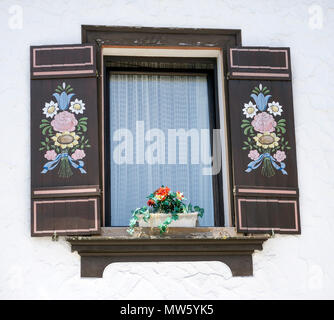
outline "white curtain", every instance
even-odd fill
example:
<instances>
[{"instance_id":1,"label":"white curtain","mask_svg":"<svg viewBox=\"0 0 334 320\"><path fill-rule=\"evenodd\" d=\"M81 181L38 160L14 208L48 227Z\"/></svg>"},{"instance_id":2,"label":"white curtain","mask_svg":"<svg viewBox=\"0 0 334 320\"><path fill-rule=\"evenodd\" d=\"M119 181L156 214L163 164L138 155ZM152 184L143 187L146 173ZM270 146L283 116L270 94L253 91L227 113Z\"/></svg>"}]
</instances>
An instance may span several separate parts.
<instances>
[{"instance_id":1,"label":"white curtain","mask_svg":"<svg viewBox=\"0 0 334 320\"><path fill-rule=\"evenodd\" d=\"M202 174L202 167L208 168L208 164L202 164L201 158L205 155L200 153L199 164L191 164L191 152L190 139L188 139L188 159L187 164L179 164L178 151L176 155L176 164L168 164L168 129L210 129L209 118L207 77L200 75L166 75L110 74L110 111L111 157L110 167L111 171L111 226L127 226L133 209L146 205L148 195L162 185L167 186L174 191L181 191L193 205L198 205L205 210L203 218L198 220L201 226L214 226L212 176ZM145 133L150 129L157 128L165 132L165 164L136 164L136 121L143 121ZM121 142L113 141L115 131L123 128L129 129L133 136L133 164L116 164L114 151ZM210 157L211 151L209 139L204 140L206 146L206 157ZM153 142L145 142L145 148ZM177 142L177 151L180 146Z\"/></svg>"}]
</instances>

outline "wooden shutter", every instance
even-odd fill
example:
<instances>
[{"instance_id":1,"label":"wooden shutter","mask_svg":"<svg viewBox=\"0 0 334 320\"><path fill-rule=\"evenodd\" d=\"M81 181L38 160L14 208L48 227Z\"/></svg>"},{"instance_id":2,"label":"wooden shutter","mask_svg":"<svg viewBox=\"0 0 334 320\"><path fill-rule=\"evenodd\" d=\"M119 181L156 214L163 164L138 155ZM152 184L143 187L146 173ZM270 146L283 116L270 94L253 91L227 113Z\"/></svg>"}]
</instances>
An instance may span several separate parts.
<instances>
[{"instance_id":1,"label":"wooden shutter","mask_svg":"<svg viewBox=\"0 0 334 320\"><path fill-rule=\"evenodd\" d=\"M290 53L289 48L244 47L240 48L230 48L228 54L228 81L229 103L228 111L230 123L234 193L234 200L237 230L246 233L283 233L300 234L299 203L293 104L291 76Z\"/></svg>"},{"instance_id":2,"label":"wooden shutter","mask_svg":"<svg viewBox=\"0 0 334 320\"><path fill-rule=\"evenodd\" d=\"M31 192L32 196L31 209L31 236L44 236L56 234L62 235L69 234L95 234L100 232L100 182L99 159L96 62L95 48L91 45L65 45L61 46L37 46L31 47Z\"/></svg>"}]
</instances>

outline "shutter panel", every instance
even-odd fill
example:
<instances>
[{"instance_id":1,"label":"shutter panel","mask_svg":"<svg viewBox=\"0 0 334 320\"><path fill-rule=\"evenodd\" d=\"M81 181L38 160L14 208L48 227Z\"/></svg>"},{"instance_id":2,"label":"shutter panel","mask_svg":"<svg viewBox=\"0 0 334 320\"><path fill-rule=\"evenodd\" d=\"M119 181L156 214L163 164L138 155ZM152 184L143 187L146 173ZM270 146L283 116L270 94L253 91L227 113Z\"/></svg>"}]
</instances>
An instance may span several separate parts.
<instances>
[{"instance_id":1,"label":"shutter panel","mask_svg":"<svg viewBox=\"0 0 334 320\"><path fill-rule=\"evenodd\" d=\"M32 236L44 236L56 234L62 235L69 234L95 234L100 232L100 185L98 123L97 90L96 67L96 53L93 45L65 45L63 46L45 46L31 47L31 192L32 196L31 231Z\"/></svg>"},{"instance_id":2,"label":"shutter panel","mask_svg":"<svg viewBox=\"0 0 334 320\"><path fill-rule=\"evenodd\" d=\"M299 202L294 121L290 58L289 48L244 47L240 48L230 48L228 54L228 65L229 117L230 123L234 193L234 200L237 230L246 233L283 233L300 234Z\"/></svg>"}]
</instances>

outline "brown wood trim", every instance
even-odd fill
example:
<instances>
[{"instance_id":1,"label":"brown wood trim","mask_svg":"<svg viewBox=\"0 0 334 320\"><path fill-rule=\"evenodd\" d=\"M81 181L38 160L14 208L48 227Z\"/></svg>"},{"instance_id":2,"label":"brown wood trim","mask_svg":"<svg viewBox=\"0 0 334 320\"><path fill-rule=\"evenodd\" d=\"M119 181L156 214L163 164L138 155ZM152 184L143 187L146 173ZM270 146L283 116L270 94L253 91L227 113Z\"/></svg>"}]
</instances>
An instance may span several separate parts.
<instances>
[{"instance_id":1,"label":"brown wood trim","mask_svg":"<svg viewBox=\"0 0 334 320\"><path fill-rule=\"evenodd\" d=\"M144 49L154 49L173 50L209 50L222 51L222 48L220 47L207 47L189 46L160 46L162 47L156 46L139 46L127 45L129 46L123 45L124 46L116 45L103 45L100 47L105 48L119 48Z\"/></svg>"},{"instance_id":2,"label":"brown wood trim","mask_svg":"<svg viewBox=\"0 0 334 320\"><path fill-rule=\"evenodd\" d=\"M241 29L225 29L203 28L199 29L189 28L174 28L164 27L160 28L146 27L112 26L86 25L81 25L81 33L82 43L88 43L89 33L94 34L97 40L103 40L103 34L110 33L122 32L127 33L135 33L139 34L144 33L156 34L160 33L167 34L195 34L229 36L233 36L235 40L236 44L235 46L241 46L242 40L241 33ZM200 43L199 45L204 45Z\"/></svg>"},{"instance_id":3,"label":"brown wood trim","mask_svg":"<svg viewBox=\"0 0 334 320\"><path fill-rule=\"evenodd\" d=\"M289 78L290 76L290 74L286 73L274 73L256 72L232 72L230 75L234 77L232 78L243 77L241 78L248 77L266 78L265 79L272 77L283 78Z\"/></svg>"},{"instance_id":4,"label":"brown wood trim","mask_svg":"<svg viewBox=\"0 0 334 320\"><path fill-rule=\"evenodd\" d=\"M236 186L235 188L234 195L237 196L247 197L248 196L252 197L256 196L261 197L275 197L276 199L283 198L287 198L285 197L297 199L299 195L299 191L298 188L284 188L272 187L252 186Z\"/></svg>"},{"instance_id":5,"label":"brown wood trim","mask_svg":"<svg viewBox=\"0 0 334 320\"><path fill-rule=\"evenodd\" d=\"M32 214L33 218L32 221L31 230L32 236L43 236L56 234L60 235L81 234L95 234L100 232L99 201L98 197L88 197L90 198L62 199L45 199L37 200L39 199L32 200ZM47 205L54 205L53 209L49 214L52 214L55 218L64 214L64 213L70 216L71 211L67 212L62 212L59 210L54 210L54 208L58 205L72 206L71 210L74 210L73 204L82 202L87 203L92 202L94 210L93 213L94 218L90 217L90 220L94 221L94 227L77 227L75 226L71 227L69 223L73 222L71 219L64 224L57 224L61 227L56 227L56 223L51 221L47 220L48 229L44 224L41 231L38 226L41 221L45 218L44 215L47 211L40 210L41 207ZM83 212L85 219L87 214L88 213ZM80 212L79 215L83 215Z\"/></svg>"},{"instance_id":6,"label":"brown wood trim","mask_svg":"<svg viewBox=\"0 0 334 320\"><path fill-rule=\"evenodd\" d=\"M262 69L281 70L288 70L289 68L288 50L287 49L283 49L277 48L279 49L259 48L248 48L242 47L244 48L230 48L229 55L230 53L230 66L231 68L248 69ZM245 65L238 65L234 64L233 53L233 51L242 52L266 52L270 53L283 52L285 53L285 65L282 67L276 67L269 65L262 66L260 65L249 66Z\"/></svg>"},{"instance_id":7,"label":"brown wood trim","mask_svg":"<svg viewBox=\"0 0 334 320\"><path fill-rule=\"evenodd\" d=\"M253 199L249 198L237 198L238 214L238 232L267 232L288 233L286 232L293 233L299 233L299 220L298 203L298 199L279 199L275 198L271 199L265 198L257 198ZM274 226L274 225L269 228L265 227L258 226L254 227L244 226L244 222L242 218L242 208L241 204L246 202L259 203L264 203L262 204L271 203L277 203L278 205L283 204L289 204L293 205L293 213L294 227L287 228L289 227ZM266 213L269 214L269 212Z\"/></svg>"},{"instance_id":8,"label":"brown wood trim","mask_svg":"<svg viewBox=\"0 0 334 320\"><path fill-rule=\"evenodd\" d=\"M58 78L67 77L71 78L76 77L96 77L96 53L95 46L91 44L84 45L63 45L41 46L31 46L31 79Z\"/></svg>"},{"instance_id":9,"label":"brown wood trim","mask_svg":"<svg viewBox=\"0 0 334 320\"><path fill-rule=\"evenodd\" d=\"M241 47L236 48L229 48L228 57L228 61L229 79L254 79L291 80L291 72L290 49L285 47Z\"/></svg>"},{"instance_id":10,"label":"brown wood trim","mask_svg":"<svg viewBox=\"0 0 334 320\"><path fill-rule=\"evenodd\" d=\"M51 198L65 197L88 196L100 196L101 192L99 186L75 186L71 187L60 187L40 188L32 190L32 199L48 198L53 197Z\"/></svg>"},{"instance_id":11,"label":"brown wood trim","mask_svg":"<svg viewBox=\"0 0 334 320\"><path fill-rule=\"evenodd\" d=\"M81 277L103 277L103 272L106 266L114 262L140 262L163 261L219 261L228 265L232 272L232 276L253 276L253 271L252 254L257 250L262 250L262 244L269 238L265 236L257 237L245 237L221 239L164 239L163 237L156 239L139 239L128 237L124 239L114 239L110 237L67 237L67 241L71 244L72 252L77 251L81 258Z\"/></svg>"}]
</instances>

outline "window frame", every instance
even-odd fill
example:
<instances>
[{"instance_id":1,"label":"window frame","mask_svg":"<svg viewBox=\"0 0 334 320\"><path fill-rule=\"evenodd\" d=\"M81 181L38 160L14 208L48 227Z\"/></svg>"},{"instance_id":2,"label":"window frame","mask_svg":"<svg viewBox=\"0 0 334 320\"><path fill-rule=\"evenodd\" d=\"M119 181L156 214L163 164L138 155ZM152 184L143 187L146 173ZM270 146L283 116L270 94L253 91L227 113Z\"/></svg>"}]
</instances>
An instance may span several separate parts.
<instances>
[{"instance_id":1,"label":"window frame","mask_svg":"<svg viewBox=\"0 0 334 320\"><path fill-rule=\"evenodd\" d=\"M102 163L101 177L102 185L102 215L101 220L102 226L105 226L106 214L105 201L106 191L105 187L104 154L105 150L104 139L104 105L106 97L104 87L104 74L103 57L105 54L109 55L108 50L115 50L111 55L121 55L122 50L127 50L131 49L133 55L138 55L138 51L145 53L141 56L149 56L153 54L148 51L158 49L169 50L169 57L179 56L181 50L184 54L180 57L217 57L218 73L221 81L219 84L220 88L219 107L224 110L224 118L223 129L225 133L224 139L225 153L225 158L227 162L227 169L223 176L227 182L224 186L224 194L227 200L229 222L227 226L235 226L234 207L233 199L231 161L231 141L229 133L228 111L226 107L228 101L227 78L227 51L229 47L241 46L241 30L203 29L192 29L146 28L92 26L82 25L82 43L93 43L97 45L97 56L98 84L99 127L101 148L100 163Z\"/></svg>"},{"instance_id":2,"label":"window frame","mask_svg":"<svg viewBox=\"0 0 334 320\"><path fill-rule=\"evenodd\" d=\"M211 155L212 157L213 135L213 129L220 129L219 105L218 96L217 61L214 59L199 58L159 57L144 57L104 56L104 86L105 92L104 115L104 138L105 153L104 162L105 166L104 170L105 174L105 189L104 205L106 214L105 217L105 227L112 227L110 221L112 214L110 207L111 196L110 183L110 168L107 164L111 162L110 147L111 142L110 131L110 120L109 116L110 104L109 88L109 78L110 74L132 74L187 75L197 75L195 74L205 75L207 79L208 88L209 110L208 108L209 115L211 139L210 138L211 148ZM121 61L130 65L132 61L160 62L179 63L188 63L192 64L199 63L208 63L213 64L213 68L209 69L189 68L190 69L174 68L170 68L130 67L111 67L107 66L107 61L109 62L113 60L117 62ZM214 213L213 211L214 227L225 227L224 206L224 195L222 183L222 169L218 174L212 176L213 199Z\"/></svg>"}]
</instances>

